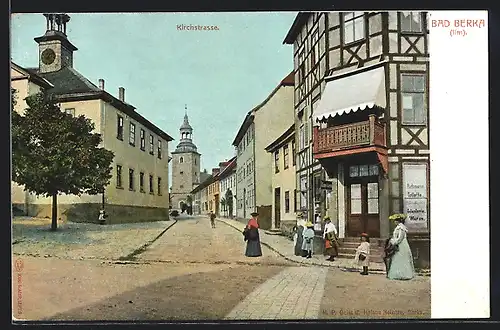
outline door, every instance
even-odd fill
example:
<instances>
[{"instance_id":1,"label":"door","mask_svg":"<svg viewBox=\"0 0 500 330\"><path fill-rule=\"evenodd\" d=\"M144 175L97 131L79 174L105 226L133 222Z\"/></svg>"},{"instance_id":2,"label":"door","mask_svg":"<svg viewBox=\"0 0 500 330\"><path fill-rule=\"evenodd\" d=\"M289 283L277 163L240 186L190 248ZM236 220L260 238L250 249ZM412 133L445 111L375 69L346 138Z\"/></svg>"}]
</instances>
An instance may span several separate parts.
<instances>
[{"instance_id":1,"label":"door","mask_svg":"<svg viewBox=\"0 0 500 330\"><path fill-rule=\"evenodd\" d=\"M371 237L380 237L379 201L378 165L361 165L359 166L350 166L349 172L349 178L347 186L347 197L346 201L347 219L347 234L352 237L359 236L362 232L366 233Z\"/></svg>"},{"instance_id":2,"label":"door","mask_svg":"<svg viewBox=\"0 0 500 330\"><path fill-rule=\"evenodd\" d=\"M274 226L276 228L280 228L280 223L281 205L280 200L281 202L280 192L280 188L275 188L275 194L274 198L275 204L275 212L274 219L275 217Z\"/></svg>"}]
</instances>

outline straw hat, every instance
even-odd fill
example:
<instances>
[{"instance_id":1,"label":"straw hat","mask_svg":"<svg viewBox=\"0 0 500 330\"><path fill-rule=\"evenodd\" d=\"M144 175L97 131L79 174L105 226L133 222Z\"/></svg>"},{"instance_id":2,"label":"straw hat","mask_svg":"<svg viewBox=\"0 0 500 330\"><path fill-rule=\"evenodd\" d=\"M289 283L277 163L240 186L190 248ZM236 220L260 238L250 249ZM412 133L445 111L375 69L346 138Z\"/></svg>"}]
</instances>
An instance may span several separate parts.
<instances>
[{"instance_id":1,"label":"straw hat","mask_svg":"<svg viewBox=\"0 0 500 330\"><path fill-rule=\"evenodd\" d=\"M260 215L256 212L252 212L251 215L253 217L259 216Z\"/></svg>"},{"instance_id":2,"label":"straw hat","mask_svg":"<svg viewBox=\"0 0 500 330\"><path fill-rule=\"evenodd\" d=\"M328 216L327 215L324 219L324 222L331 221L330 217Z\"/></svg>"},{"instance_id":3,"label":"straw hat","mask_svg":"<svg viewBox=\"0 0 500 330\"><path fill-rule=\"evenodd\" d=\"M307 221L309 222L306 222L305 226L306 228L313 227L315 226L311 223L313 222Z\"/></svg>"}]
</instances>

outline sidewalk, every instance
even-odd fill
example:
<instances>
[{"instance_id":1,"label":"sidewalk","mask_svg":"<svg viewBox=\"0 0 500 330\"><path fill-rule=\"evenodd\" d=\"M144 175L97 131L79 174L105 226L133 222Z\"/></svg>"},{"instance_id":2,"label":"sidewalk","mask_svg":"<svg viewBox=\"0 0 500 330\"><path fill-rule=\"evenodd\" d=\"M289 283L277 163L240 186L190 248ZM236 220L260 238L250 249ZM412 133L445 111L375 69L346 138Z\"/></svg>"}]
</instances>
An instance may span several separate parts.
<instances>
[{"instance_id":1,"label":"sidewalk","mask_svg":"<svg viewBox=\"0 0 500 330\"><path fill-rule=\"evenodd\" d=\"M149 244L174 224L176 220L122 224L104 225L89 223L82 223L62 222L58 224L58 230L54 232L49 231L51 219L42 218L18 217L13 219L12 227L13 231L13 237L12 254L17 255L51 257L56 257L66 259L87 259L118 260L129 257Z\"/></svg>"},{"instance_id":2,"label":"sidewalk","mask_svg":"<svg viewBox=\"0 0 500 330\"><path fill-rule=\"evenodd\" d=\"M345 269L350 269L353 267L352 263L353 259L336 258L333 262L325 260L327 256L321 255L314 255L309 259L294 255L293 241L292 241L281 235L269 234L264 230L260 230L261 235L260 236L261 243L288 260L299 264L321 266ZM222 222L238 231L242 232L245 227L245 223L227 218L217 218L218 221ZM386 273L384 264L371 262L370 265L370 272L384 274ZM425 275L419 273L417 275Z\"/></svg>"}]
</instances>

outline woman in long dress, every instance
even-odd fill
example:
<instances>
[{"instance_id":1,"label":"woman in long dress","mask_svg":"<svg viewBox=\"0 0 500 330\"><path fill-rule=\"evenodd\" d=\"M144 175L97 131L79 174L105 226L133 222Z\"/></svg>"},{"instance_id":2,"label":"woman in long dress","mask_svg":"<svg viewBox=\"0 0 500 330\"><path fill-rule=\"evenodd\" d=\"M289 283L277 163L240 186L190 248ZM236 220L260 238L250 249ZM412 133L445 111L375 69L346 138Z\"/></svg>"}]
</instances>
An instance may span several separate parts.
<instances>
[{"instance_id":1,"label":"woman in long dress","mask_svg":"<svg viewBox=\"0 0 500 330\"><path fill-rule=\"evenodd\" d=\"M250 257L258 257L262 256L262 252L261 248L260 239L258 228L259 228L258 223L258 213L255 212L251 214L252 218L249 221L243 233L247 243L246 247L245 256Z\"/></svg>"},{"instance_id":2,"label":"woman in long dress","mask_svg":"<svg viewBox=\"0 0 500 330\"><path fill-rule=\"evenodd\" d=\"M397 225L394 230L393 235L389 242L389 244L395 247L396 252L392 255L389 268L387 274L387 278L394 280L409 280L415 278L415 272L412 253L407 238L408 228L404 225L406 216L402 215L399 215L393 218Z\"/></svg>"}]
</instances>

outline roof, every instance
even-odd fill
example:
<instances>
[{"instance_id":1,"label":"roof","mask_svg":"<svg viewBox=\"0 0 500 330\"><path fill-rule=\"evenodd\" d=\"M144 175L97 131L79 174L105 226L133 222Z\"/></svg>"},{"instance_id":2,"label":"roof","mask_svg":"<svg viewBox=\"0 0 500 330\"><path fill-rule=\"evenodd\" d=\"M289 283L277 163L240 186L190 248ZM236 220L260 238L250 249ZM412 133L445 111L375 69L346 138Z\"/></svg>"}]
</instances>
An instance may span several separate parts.
<instances>
[{"instance_id":1,"label":"roof","mask_svg":"<svg viewBox=\"0 0 500 330\"><path fill-rule=\"evenodd\" d=\"M20 78L10 78L13 80L23 79L27 79L33 82L38 85L47 89L53 88L54 86L52 83L38 74L28 69L26 69L17 64L12 61L11 62L11 66L16 70L23 74L26 77Z\"/></svg>"},{"instance_id":2,"label":"roof","mask_svg":"<svg viewBox=\"0 0 500 330\"><path fill-rule=\"evenodd\" d=\"M173 138L137 112L135 107L122 101L105 91L100 89L72 67L65 67L57 71L44 73L40 73L37 68L26 68L28 72L39 75L52 83L54 87L48 90L48 93L54 95L56 99L62 102L97 99L101 99L107 102L127 115L141 123L147 128L162 138L167 141L173 141Z\"/></svg>"},{"instance_id":3,"label":"roof","mask_svg":"<svg viewBox=\"0 0 500 330\"><path fill-rule=\"evenodd\" d=\"M295 82L294 81L294 72L292 71L284 78L280 82L275 88L268 96L265 100L248 112L241 126L240 127L232 144L233 146L237 146L239 144L248 128L253 121L254 117L254 113L264 106L279 89L280 87L287 86L294 86Z\"/></svg>"},{"instance_id":4,"label":"roof","mask_svg":"<svg viewBox=\"0 0 500 330\"><path fill-rule=\"evenodd\" d=\"M251 112L248 112L243 122L238 131L234 140L232 144L233 146L237 146L241 141L243 138L246 131L253 121L254 117L253 111L249 111Z\"/></svg>"},{"instance_id":5,"label":"roof","mask_svg":"<svg viewBox=\"0 0 500 330\"><path fill-rule=\"evenodd\" d=\"M233 172L232 170L236 168L236 161L237 157L235 155L233 158L228 161L228 165L219 173L219 177L222 179L227 177Z\"/></svg>"},{"instance_id":6,"label":"roof","mask_svg":"<svg viewBox=\"0 0 500 330\"><path fill-rule=\"evenodd\" d=\"M268 152L273 152L292 137L294 136L295 130L295 124L293 124L279 137L264 149Z\"/></svg>"},{"instance_id":7,"label":"roof","mask_svg":"<svg viewBox=\"0 0 500 330\"><path fill-rule=\"evenodd\" d=\"M307 21L311 13L307 12L299 12L296 17L294 21L283 42L283 44L293 44L295 41L297 36L300 32L303 26Z\"/></svg>"},{"instance_id":8,"label":"roof","mask_svg":"<svg viewBox=\"0 0 500 330\"><path fill-rule=\"evenodd\" d=\"M377 106L382 108L386 108L385 81L385 70L384 61L371 66L336 76L327 81L321 98L318 105L313 112L314 119L321 121L331 117L339 116L345 113L349 113Z\"/></svg>"},{"instance_id":9,"label":"roof","mask_svg":"<svg viewBox=\"0 0 500 330\"><path fill-rule=\"evenodd\" d=\"M197 192L202 190L207 187L212 183L215 181L215 177L209 174L209 176L204 180L195 188L191 191L191 194L197 193ZM201 179L201 174L200 177ZM203 174L205 174L204 172Z\"/></svg>"}]
</instances>

